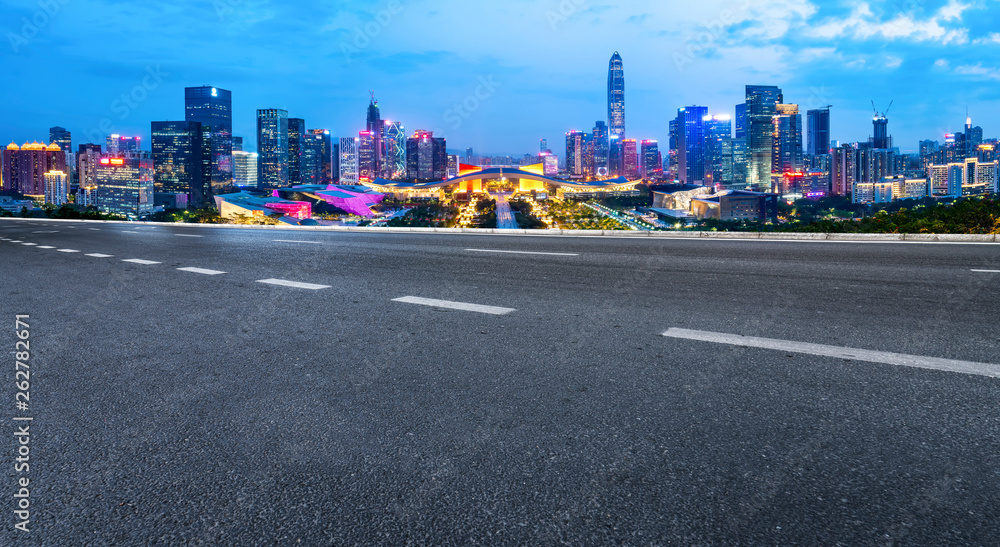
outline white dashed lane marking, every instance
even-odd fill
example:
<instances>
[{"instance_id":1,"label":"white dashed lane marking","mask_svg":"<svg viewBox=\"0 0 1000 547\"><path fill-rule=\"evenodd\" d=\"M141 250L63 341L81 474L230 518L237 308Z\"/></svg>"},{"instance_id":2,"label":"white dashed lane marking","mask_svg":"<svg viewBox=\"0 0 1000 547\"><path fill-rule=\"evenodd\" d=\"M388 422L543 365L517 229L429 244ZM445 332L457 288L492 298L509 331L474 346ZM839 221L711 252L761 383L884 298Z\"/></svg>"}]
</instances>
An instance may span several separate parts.
<instances>
[{"instance_id":1,"label":"white dashed lane marking","mask_svg":"<svg viewBox=\"0 0 1000 547\"><path fill-rule=\"evenodd\" d=\"M1000 378L1000 365L894 353L791 341L752 337L721 333L672 328L662 334L665 337L690 340L720 344L813 355L915 368L928 369L989 377Z\"/></svg>"},{"instance_id":2,"label":"white dashed lane marking","mask_svg":"<svg viewBox=\"0 0 1000 547\"><path fill-rule=\"evenodd\" d=\"M102 254L98 253L95 253L91 254L87 254L86 256L90 257L101 258L110 258L114 256L112 255Z\"/></svg>"},{"instance_id":3,"label":"white dashed lane marking","mask_svg":"<svg viewBox=\"0 0 1000 547\"><path fill-rule=\"evenodd\" d=\"M293 243L310 244L321 244L321 242L315 241L293 240L272 240L275 242Z\"/></svg>"},{"instance_id":4,"label":"white dashed lane marking","mask_svg":"<svg viewBox=\"0 0 1000 547\"><path fill-rule=\"evenodd\" d=\"M125 259L121 261L123 262L132 263L142 265L152 265L161 264L161 262L152 261L140 259Z\"/></svg>"},{"instance_id":5,"label":"white dashed lane marking","mask_svg":"<svg viewBox=\"0 0 1000 547\"><path fill-rule=\"evenodd\" d=\"M474 249L466 249L467 252L493 253L510 254L534 255L555 256L563 256L572 257L579 256L579 254L575 253L538 252L519 251L503 250Z\"/></svg>"},{"instance_id":6,"label":"white dashed lane marking","mask_svg":"<svg viewBox=\"0 0 1000 547\"><path fill-rule=\"evenodd\" d=\"M185 237L200 238L205 237L201 235L183 234L175 234L175 236L180 237Z\"/></svg>"},{"instance_id":7,"label":"white dashed lane marking","mask_svg":"<svg viewBox=\"0 0 1000 547\"><path fill-rule=\"evenodd\" d=\"M80 251L72 249L58 249L58 252L67 253L79 253Z\"/></svg>"},{"instance_id":8,"label":"white dashed lane marking","mask_svg":"<svg viewBox=\"0 0 1000 547\"><path fill-rule=\"evenodd\" d=\"M1000 273L1000 270L989 270L973 269L972 272L981 273Z\"/></svg>"},{"instance_id":9,"label":"white dashed lane marking","mask_svg":"<svg viewBox=\"0 0 1000 547\"><path fill-rule=\"evenodd\" d=\"M515 309L474 304L422 298L418 297L409 296L392 300L398 302L427 306L446 309L450 309L496 315L505 315L516 311Z\"/></svg>"},{"instance_id":10,"label":"white dashed lane marking","mask_svg":"<svg viewBox=\"0 0 1000 547\"><path fill-rule=\"evenodd\" d=\"M27 246L36 246L39 244L33 243L22 243L22 245Z\"/></svg>"},{"instance_id":11,"label":"white dashed lane marking","mask_svg":"<svg viewBox=\"0 0 1000 547\"><path fill-rule=\"evenodd\" d=\"M197 268L193 267L187 267L185 268L178 268L179 271L183 271L205 275L219 275L226 274L227 272L208 269Z\"/></svg>"},{"instance_id":12,"label":"white dashed lane marking","mask_svg":"<svg viewBox=\"0 0 1000 547\"><path fill-rule=\"evenodd\" d=\"M267 279L263 280L259 280L258 283L295 288L314 290L320 290L330 288L330 286L297 282L277 279Z\"/></svg>"},{"instance_id":13,"label":"white dashed lane marking","mask_svg":"<svg viewBox=\"0 0 1000 547\"><path fill-rule=\"evenodd\" d=\"M55 247L51 246L40 246L37 248L42 249L55 249Z\"/></svg>"}]
</instances>

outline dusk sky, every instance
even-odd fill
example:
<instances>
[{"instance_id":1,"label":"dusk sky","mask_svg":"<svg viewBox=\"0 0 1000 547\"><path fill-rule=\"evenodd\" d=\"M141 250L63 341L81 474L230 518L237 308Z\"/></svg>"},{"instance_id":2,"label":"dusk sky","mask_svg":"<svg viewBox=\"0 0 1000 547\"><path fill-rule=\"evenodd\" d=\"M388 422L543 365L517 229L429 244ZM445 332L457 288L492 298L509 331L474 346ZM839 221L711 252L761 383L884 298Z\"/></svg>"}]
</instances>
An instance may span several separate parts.
<instances>
[{"instance_id":1,"label":"dusk sky","mask_svg":"<svg viewBox=\"0 0 1000 547\"><path fill-rule=\"evenodd\" d=\"M151 120L183 120L183 87L209 84L233 91L234 131L254 151L256 108L284 108L313 128L328 128L337 136L356 135L364 126L369 89L375 91L385 119L402 121L408 133L423 128L445 134L450 149L475 148L478 153L513 154L536 152L541 137L561 156L566 130L588 130L607 117L606 95L608 60L619 50L625 64L627 137L668 140L668 123L682 105L705 105L714 113L732 114L747 84L779 85L788 101L807 109L833 104L833 139L844 141L866 140L871 133L872 99L881 111L893 100L889 128L901 150L914 151L919 140L961 130L968 110L987 138L1000 136L1000 0L896 0L885 2L823 2L803 0L698 1L694 2L569 0L484 2L419 0L325 2L250 0L173 0L169 3L108 0L42 0L57 6L49 16L37 1L2 0L4 116L0 117L0 140L18 142L47 139L49 126L60 125L72 130L74 145L92 140L110 125L116 133L149 137ZM463 102L476 107L463 116L452 109ZM120 98L132 94L132 107Z\"/></svg>"}]
</instances>

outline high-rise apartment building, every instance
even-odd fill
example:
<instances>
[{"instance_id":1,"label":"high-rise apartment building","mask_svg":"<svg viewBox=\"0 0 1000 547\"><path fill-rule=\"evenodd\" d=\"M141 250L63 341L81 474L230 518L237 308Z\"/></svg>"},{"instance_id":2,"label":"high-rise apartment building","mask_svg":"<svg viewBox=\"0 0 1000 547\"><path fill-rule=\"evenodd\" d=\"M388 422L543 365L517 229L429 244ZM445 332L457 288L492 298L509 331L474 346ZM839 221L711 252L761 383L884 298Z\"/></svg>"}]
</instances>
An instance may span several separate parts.
<instances>
[{"instance_id":1,"label":"high-rise apartment building","mask_svg":"<svg viewBox=\"0 0 1000 547\"><path fill-rule=\"evenodd\" d=\"M164 121L151 123L151 143L154 168L154 187L156 192L185 194L189 196L188 203L197 208L211 204L211 187L205 176L205 152L203 128L199 122Z\"/></svg>"},{"instance_id":2,"label":"high-rise apartment building","mask_svg":"<svg viewBox=\"0 0 1000 547\"><path fill-rule=\"evenodd\" d=\"M58 207L68 203L69 189L69 184L68 173L61 171L50 171L44 174L45 188L45 202L52 204Z\"/></svg>"},{"instance_id":3,"label":"high-rise apartment building","mask_svg":"<svg viewBox=\"0 0 1000 547\"><path fill-rule=\"evenodd\" d=\"M808 140L807 151L808 155L813 156L830 154L831 147L830 116L830 107L819 109L812 109L807 112L807 127Z\"/></svg>"},{"instance_id":4,"label":"high-rise apartment building","mask_svg":"<svg viewBox=\"0 0 1000 547\"><path fill-rule=\"evenodd\" d=\"M208 86L185 88L185 121L201 123L203 133L203 145L206 149L204 157L206 186L210 187L213 194L232 184L233 175L232 154L233 150L232 129L232 95L229 90Z\"/></svg>"},{"instance_id":5,"label":"high-rise apartment building","mask_svg":"<svg viewBox=\"0 0 1000 547\"><path fill-rule=\"evenodd\" d=\"M66 156L59 146L54 143L47 146L38 142L26 143L20 147L12 143L3 151L2 166L2 191L7 192L18 193L38 199L43 201L45 194L45 174L51 171L59 171L68 173L66 163Z\"/></svg>"},{"instance_id":6,"label":"high-rise apartment building","mask_svg":"<svg viewBox=\"0 0 1000 547\"><path fill-rule=\"evenodd\" d=\"M771 185L773 150L773 117L777 112L777 105L784 103L781 89L775 86L765 86L747 85L746 90L746 134L749 154L748 165L749 184L755 190L769 190Z\"/></svg>"},{"instance_id":7,"label":"high-rise apartment building","mask_svg":"<svg viewBox=\"0 0 1000 547\"><path fill-rule=\"evenodd\" d=\"M604 179L608 177L610 172L609 167L609 133L607 124L602 121L597 121L592 133L593 163L594 176L599 179Z\"/></svg>"},{"instance_id":8,"label":"high-rise apartment building","mask_svg":"<svg viewBox=\"0 0 1000 547\"><path fill-rule=\"evenodd\" d=\"M803 168L802 119L798 106L794 104L779 104L775 106L776 112L772 118L773 130L773 139L772 174L781 174L793 172L801 172Z\"/></svg>"},{"instance_id":9,"label":"high-rise apartment building","mask_svg":"<svg viewBox=\"0 0 1000 547\"><path fill-rule=\"evenodd\" d=\"M641 177L648 181L661 179L663 173L662 160L658 146L658 141L654 140L643 140L641 143Z\"/></svg>"},{"instance_id":10,"label":"high-rise apartment building","mask_svg":"<svg viewBox=\"0 0 1000 547\"><path fill-rule=\"evenodd\" d=\"M622 139L623 175L631 181L640 179L640 174L638 150L638 143L636 139Z\"/></svg>"},{"instance_id":11,"label":"high-rise apartment building","mask_svg":"<svg viewBox=\"0 0 1000 547\"><path fill-rule=\"evenodd\" d=\"M242 151L233 151L234 180L234 185L242 189L248 189L253 190L258 188L258 154Z\"/></svg>"},{"instance_id":12,"label":"high-rise apartment building","mask_svg":"<svg viewBox=\"0 0 1000 547\"><path fill-rule=\"evenodd\" d=\"M97 168L103 154L101 146L96 144L80 144L76 156L76 168L78 176L78 186L76 204L83 207L96 206L97 192Z\"/></svg>"},{"instance_id":13,"label":"high-rise apartment building","mask_svg":"<svg viewBox=\"0 0 1000 547\"><path fill-rule=\"evenodd\" d=\"M710 165L706 165L706 118L710 120L707 107L699 106L689 106L678 110L678 114L675 122L676 136L678 175L679 180L687 184L700 184L705 182L711 175Z\"/></svg>"},{"instance_id":14,"label":"high-rise apartment building","mask_svg":"<svg viewBox=\"0 0 1000 547\"><path fill-rule=\"evenodd\" d=\"M566 133L566 168L569 175L574 176L583 176L586 163L585 159L587 135L581 131L574 130Z\"/></svg>"},{"instance_id":15,"label":"high-rise apartment building","mask_svg":"<svg viewBox=\"0 0 1000 547\"><path fill-rule=\"evenodd\" d=\"M623 139L626 133L625 118L625 81L622 57L616 51L612 57L609 64L608 89L608 126L609 136L614 136Z\"/></svg>"},{"instance_id":16,"label":"high-rise apartment building","mask_svg":"<svg viewBox=\"0 0 1000 547\"><path fill-rule=\"evenodd\" d=\"M258 186L262 189L286 188L289 184L288 123L288 111L280 109L262 109L257 111L258 174Z\"/></svg>"},{"instance_id":17,"label":"high-rise apartment building","mask_svg":"<svg viewBox=\"0 0 1000 547\"><path fill-rule=\"evenodd\" d=\"M322 133L317 134L311 132L307 132L302 136L302 141L299 184L303 184L314 185L323 183L323 167L325 145Z\"/></svg>"}]
</instances>

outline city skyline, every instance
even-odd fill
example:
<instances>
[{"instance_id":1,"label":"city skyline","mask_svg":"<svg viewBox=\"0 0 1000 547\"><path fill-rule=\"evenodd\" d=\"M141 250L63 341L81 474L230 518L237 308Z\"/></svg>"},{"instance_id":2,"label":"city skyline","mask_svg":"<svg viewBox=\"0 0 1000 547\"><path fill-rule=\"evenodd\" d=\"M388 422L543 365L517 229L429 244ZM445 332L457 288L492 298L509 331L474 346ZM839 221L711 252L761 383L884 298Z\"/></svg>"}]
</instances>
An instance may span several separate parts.
<instances>
[{"instance_id":1,"label":"city skyline","mask_svg":"<svg viewBox=\"0 0 1000 547\"><path fill-rule=\"evenodd\" d=\"M871 135L871 100L882 108L895 99L889 129L901 151L915 151L921 139L943 140L943 134L961 130L967 107L975 123L995 137L1000 118L989 102L997 99L997 69L983 63L1000 43L996 33L997 11L982 3L926 2L915 4L871 3L847 8L797 0L762 6L718 3L670 8L652 3L526 3L448 11L448 1L424 11L421 2L389 2L368 7L283 6L268 2L250 5L222 0L213 4L178 4L173 8L139 5L118 16L105 13L83 34L94 15L73 4L64 5L33 33L8 27L8 63L12 80L21 84L6 89L12 113L0 123L3 137L18 143L43 139L49 126L64 126L74 134L74 144L95 141L89 135L115 133L148 137L151 120L178 120L184 114L175 97L186 87L210 85L233 91L233 134L244 138L253 149L257 109L280 108L339 137L356 134L370 88L378 93L383 119L403 122L408 130L425 129L447 136L450 147L500 154L520 154L533 150L541 137L557 143L569 129L585 130L606 117L607 57L620 51L626 70L629 138L667 140L669 122L680 106L707 105L711 114L733 114L747 83L782 87L787 102L800 105L802 111L833 104L831 138L845 142L864 141ZM461 18L489 19L499 31L518 32L518 44L462 39L472 32ZM112 61L92 59L82 53L108 40L135 54ZM248 39L264 26L304 33L288 44ZM30 22L38 6L7 2L13 23ZM452 30L423 43L411 38L432 23ZM55 54L61 62L58 78L38 71ZM195 36L202 25L222 23L215 39ZM192 55L189 44L211 49L212 55ZM927 89L948 89L945 95L927 93ZM306 49L310 37L321 41ZM106 119L114 131L101 130Z\"/></svg>"}]
</instances>

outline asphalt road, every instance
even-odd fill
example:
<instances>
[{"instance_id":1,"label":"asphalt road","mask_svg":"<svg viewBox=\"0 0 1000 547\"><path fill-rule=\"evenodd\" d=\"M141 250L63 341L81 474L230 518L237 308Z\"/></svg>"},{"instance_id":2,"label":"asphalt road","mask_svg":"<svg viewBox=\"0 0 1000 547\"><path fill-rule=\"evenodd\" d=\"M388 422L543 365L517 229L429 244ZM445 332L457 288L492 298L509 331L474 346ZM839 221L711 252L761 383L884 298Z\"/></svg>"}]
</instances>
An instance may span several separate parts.
<instances>
[{"instance_id":1,"label":"asphalt road","mask_svg":"<svg viewBox=\"0 0 1000 547\"><path fill-rule=\"evenodd\" d=\"M0 301L8 363L0 377L8 432L2 451L2 545L370 545L568 544L581 545L997 545L1000 525L1000 378L662 336L670 328L1000 365L1000 245L748 241L337 233L1 220ZM14 531L16 437L13 416L31 415L31 533ZM31 367L30 412L14 409L14 315L30 313ZM491 307L474 311L409 303L417 298Z\"/></svg>"}]
</instances>

